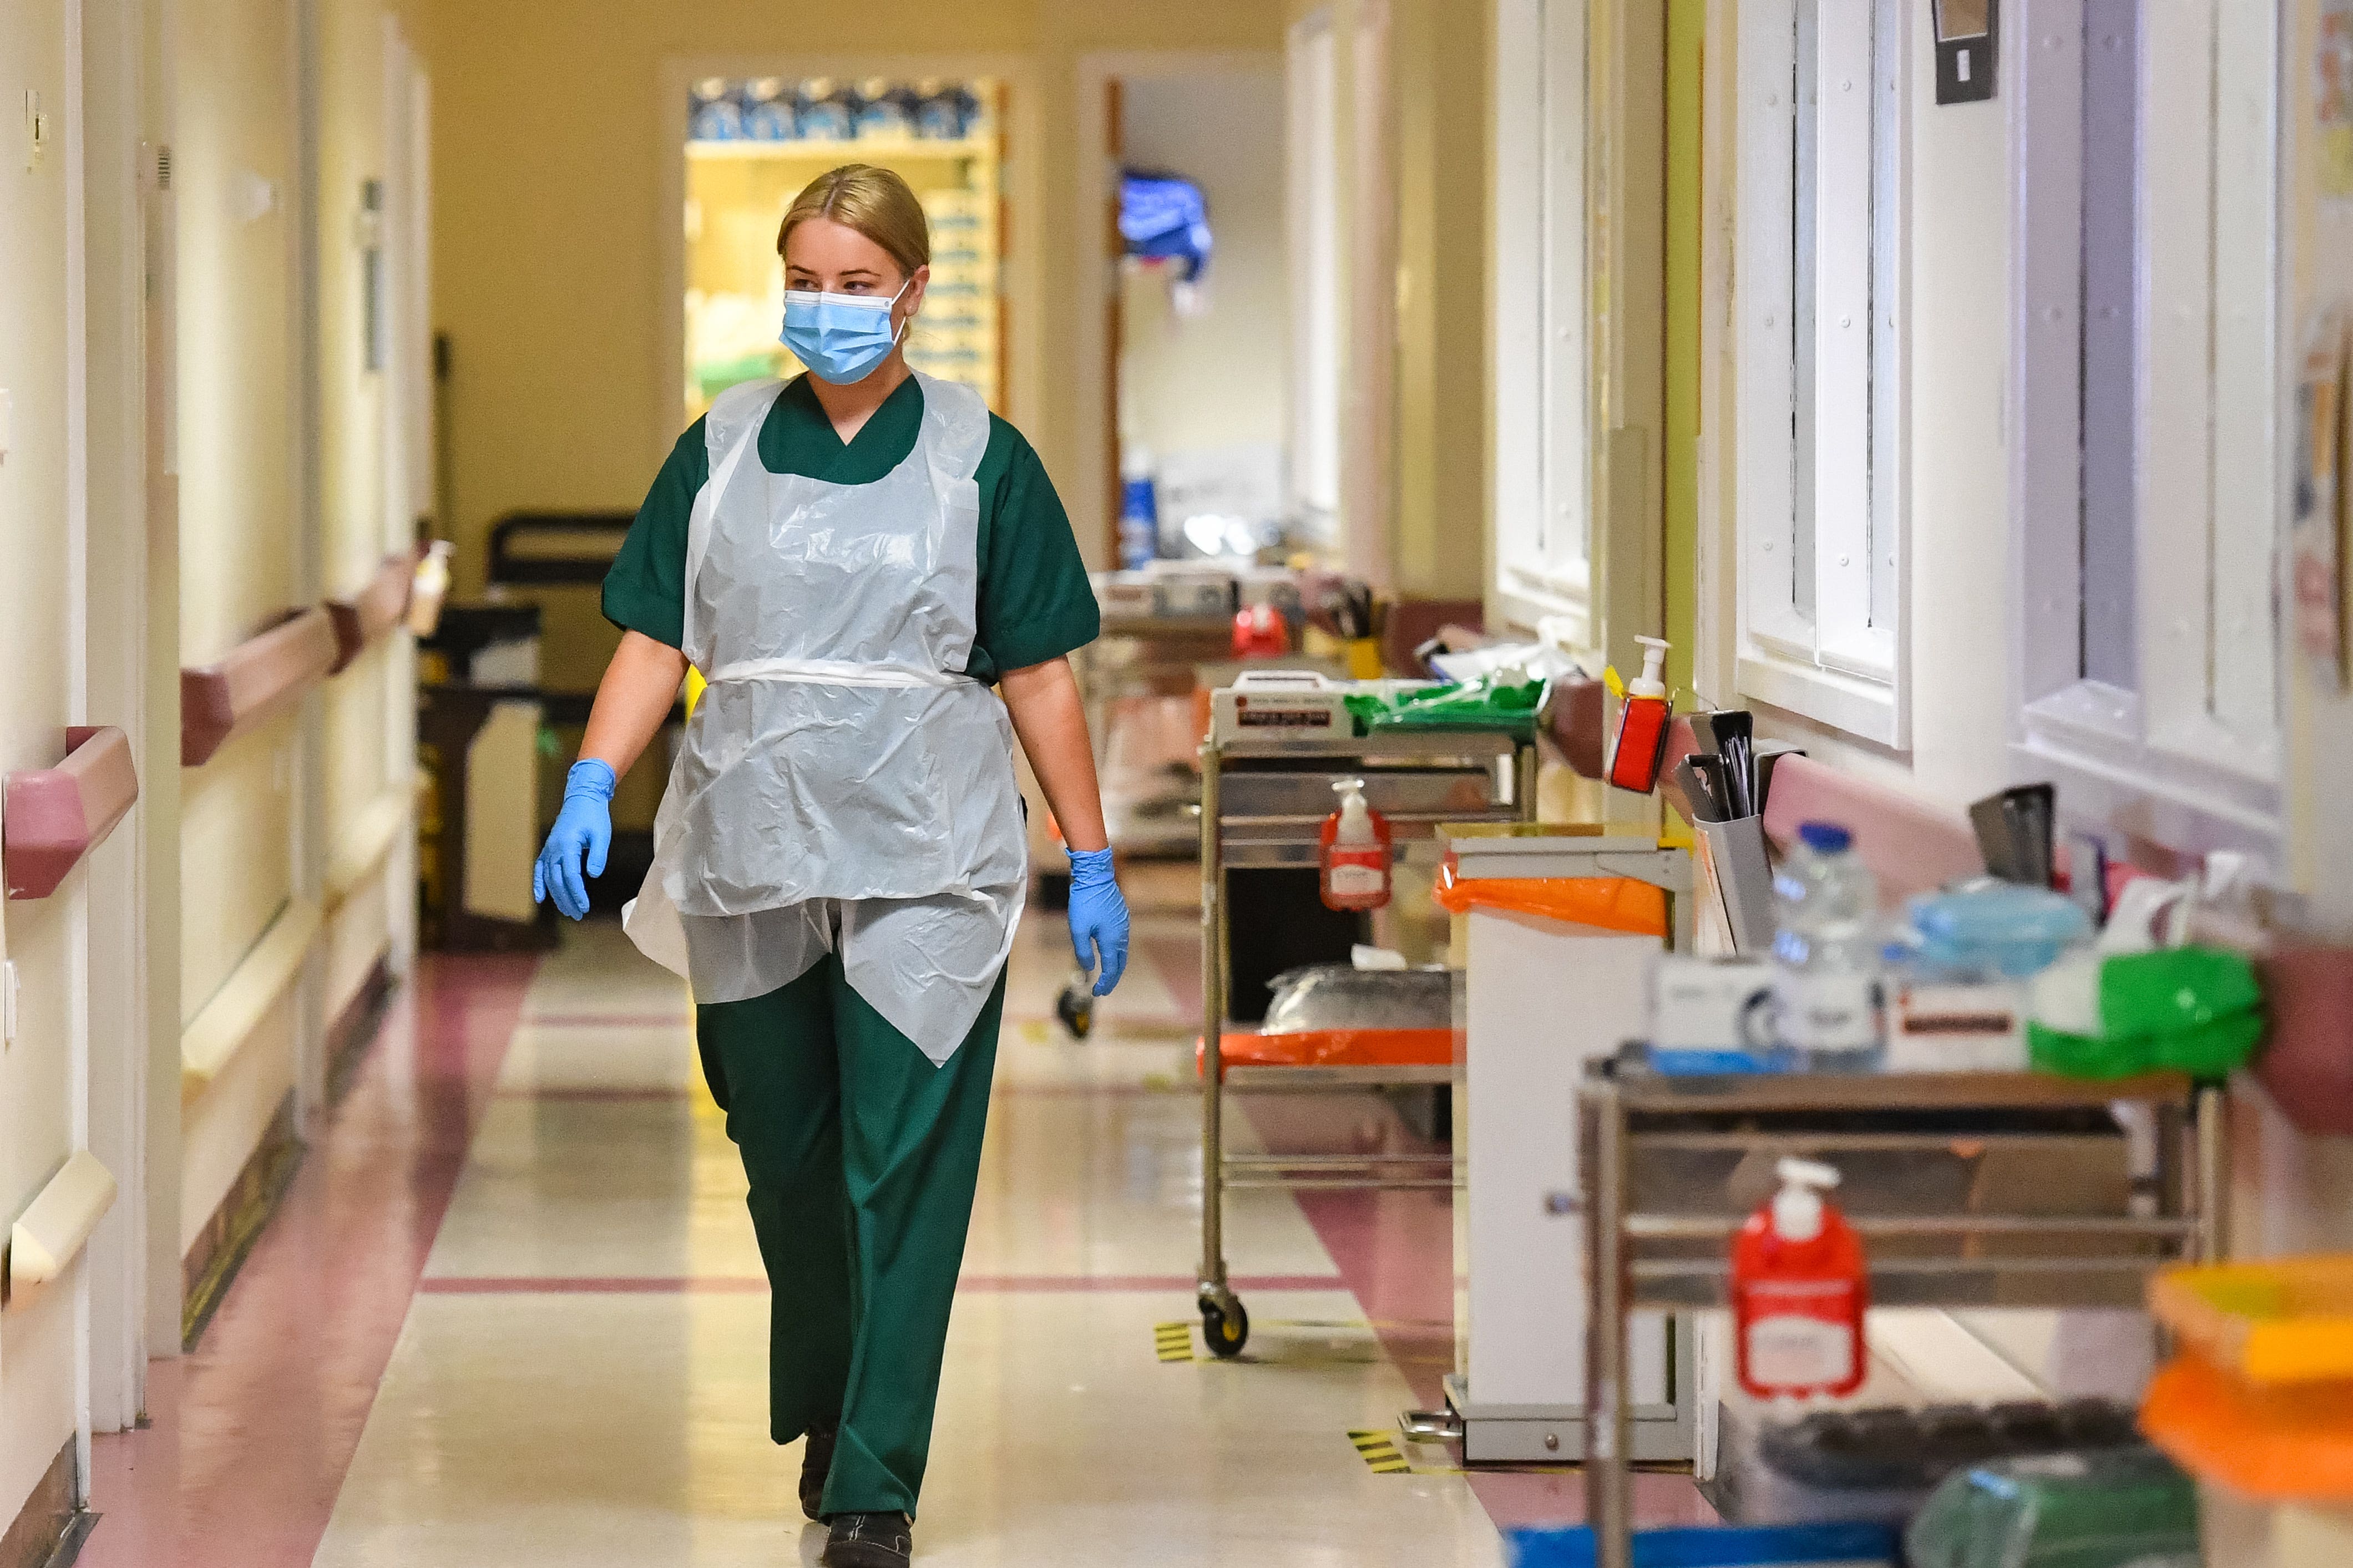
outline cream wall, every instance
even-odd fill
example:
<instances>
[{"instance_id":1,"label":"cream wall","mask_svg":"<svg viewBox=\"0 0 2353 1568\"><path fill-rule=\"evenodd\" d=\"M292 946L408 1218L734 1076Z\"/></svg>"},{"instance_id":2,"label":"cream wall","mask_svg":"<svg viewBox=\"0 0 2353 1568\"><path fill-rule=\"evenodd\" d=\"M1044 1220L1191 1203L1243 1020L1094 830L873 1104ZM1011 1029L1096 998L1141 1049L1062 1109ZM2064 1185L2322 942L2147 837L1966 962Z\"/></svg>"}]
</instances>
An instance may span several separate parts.
<instances>
[{"instance_id":1,"label":"cream wall","mask_svg":"<svg viewBox=\"0 0 2353 1568\"><path fill-rule=\"evenodd\" d=\"M517 507L634 508L678 431L676 368L660 363L667 322L682 308L662 287L666 168L681 155L663 137L676 112L664 100L665 62L682 59L899 58L989 56L1021 67L1029 104L1016 103L1012 161L1028 174L1009 194L1009 262L1016 278L1014 418L1039 448L1088 540L1093 514L1077 479L1080 452L1101 440L1101 410L1078 406L1072 385L1079 310L1095 309L1093 279L1073 277L1079 58L1108 50L1278 47L1282 14L1261 0L1206 0L1177 6L1140 0L881 0L851 8L780 7L753 0L656 7L622 0L515 0L494 7L427 0L423 42L435 76L436 323L453 339L452 446L461 594L480 588L486 523Z\"/></svg>"},{"instance_id":2,"label":"cream wall","mask_svg":"<svg viewBox=\"0 0 2353 1568\"><path fill-rule=\"evenodd\" d=\"M293 307L299 201L292 12L281 0L183 0L176 19L174 168L178 231L181 662L198 666L219 657L302 602L305 542L299 531L298 363ZM293 889L292 808L300 718L290 716L239 742L185 778L181 846L184 907L205 916L182 921L182 1019L193 1017L233 971Z\"/></svg>"},{"instance_id":3,"label":"cream wall","mask_svg":"<svg viewBox=\"0 0 2353 1568\"><path fill-rule=\"evenodd\" d=\"M1815 756L1952 809L2012 783L2008 663L2015 594L2007 431L2014 221L2009 95L1980 105L1936 107L1930 50L1912 51L1911 198L1908 229L1906 623L1911 743L1904 752L1881 748L1758 704L1759 732L1799 741ZM1739 498L1732 466L1736 374L1728 321L1734 205L1730 179L1735 0L1713 0L1709 24L1705 301L1698 683L1710 692L1733 689L1735 526ZM2247 1253L2353 1244L2353 1141L2305 1139L2275 1114L2249 1079L2235 1092L2235 1246ZM2288 870L2325 929L2353 941L2353 892L2342 873L2353 862L2353 825L2326 810L2322 786L2353 768L2353 700L2316 693L2299 658L2284 658L2294 673L2288 702ZM2308 153L2294 164L2288 193L2295 321L2326 297L2353 298L2353 212L2324 210L2314 199ZM2303 33L2288 43L2294 100L2283 110L2293 151L2308 115L2315 0L2292 0L2287 11Z\"/></svg>"},{"instance_id":4,"label":"cream wall","mask_svg":"<svg viewBox=\"0 0 2353 1568\"><path fill-rule=\"evenodd\" d=\"M0 159L0 290L12 307L0 312L0 381L13 409L6 452L0 458L0 545L8 563L0 591L0 771L51 765L59 758L76 696L71 658L73 553L69 521L66 79L66 8L61 0L24 0L0 9L0 98L8 107L6 155ZM46 900L5 905L5 945L21 982L19 1037L0 1055L0 1223L12 1222L75 1148L77 952L81 922L78 891L72 884ZM0 1318L0 1525L4 1525L77 1430L74 1290L55 1289ZM52 137L37 166L27 169L22 108L27 90L39 93Z\"/></svg>"},{"instance_id":5,"label":"cream wall","mask_svg":"<svg viewBox=\"0 0 2353 1568\"><path fill-rule=\"evenodd\" d=\"M1351 546L1348 561L1400 595L1480 599L1485 584L1489 505L1487 288L1493 176L1488 142L1493 6L1437 0L1286 0L1287 25L1324 15L1335 30L1341 249L1344 405L1385 379L1388 403L1372 417L1344 421L1342 457L1345 530L1360 536L1370 512L1378 540ZM1367 115L1386 130L1388 176L1366 189L1358 123ZM1358 35L1387 25L1387 74L1379 83L1360 80ZM1377 504L1346 478L1368 448ZM1395 266L1386 270L1366 237L1389 236Z\"/></svg>"}]
</instances>

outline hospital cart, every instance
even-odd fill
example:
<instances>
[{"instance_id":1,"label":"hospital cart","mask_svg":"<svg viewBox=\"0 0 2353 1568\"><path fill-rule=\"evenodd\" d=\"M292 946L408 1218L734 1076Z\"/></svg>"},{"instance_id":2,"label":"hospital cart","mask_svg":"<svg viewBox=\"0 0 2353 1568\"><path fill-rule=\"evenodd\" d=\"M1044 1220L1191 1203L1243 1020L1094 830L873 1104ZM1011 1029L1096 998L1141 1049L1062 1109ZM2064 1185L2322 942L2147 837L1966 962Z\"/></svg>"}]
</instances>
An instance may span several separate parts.
<instances>
[{"instance_id":1,"label":"hospital cart","mask_svg":"<svg viewBox=\"0 0 2353 1568\"><path fill-rule=\"evenodd\" d=\"M1502 732L1396 730L1360 738L1341 734L1222 733L1215 727L1201 750L1200 865L1203 937L1202 1143L1203 1154L1202 1247L1198 1299L1207 1343L1219 1358L1240 1355L1250 1336L1247 1311L1229 1286L1223 1241L1224 1196L1229 1188L1452 1190L1451 1155L1229 1153L1225 1147L1224 1117L1228 1094L1361 1092L1369 1089L1451 1085L1458 1076L1456 1066L1223 1066L1222 1038L1229 1006L1229 869L1315 868L1322 826L1336 805L1335 781L1362 778L1367 803L1390 821L1398 858L1436 859L1438 824L1532 821L1535 793L1535 750Z\"/></svg>"},{"instance_id":2,"label":"hospital cart","mask_svg":"<svg viewBox=\"0 0 2353 1568\"><path fill-rule=\"evenodd\" d=\"M1231 643L1234 618L1229 609L1211 614L1167 614L1105 607L1099 637L1072 654L1071 659L1099 768L1109 768L1114 704L1125 697L1190 698L1198 665L1228 656ZM1137 799L1107 798L1105 804L1113 847L1127 855L1187 850L1191 840L1192 778L1170 776L1159 793ZM1107 790L1114 784L1106 773Z\"/></svg>"},{"instance_id":3,"label":"hospital cart","mask_svg":"<svg viewBox=\"0 0 2353 1568\"><path fill-rule=\"evenodd\" d=\"M1730 1243L1757 1195L1738 1191L1789 1154L1821 1160L1843 1173L1836 1200L1866 1245L1873 1306L1971 1309L2139 1308L2154 1270L2222 1253L2225 1109L2221 1091L2172 1073L2100 1083L2029 1073L1667 1077L1643 1070L1638 1048L1588 1067L1578 1106L1588 1255L1586 1333L1590 1395L1585 1475L1599 1568L1631 1568L1628 1314L1726 1306Z\"/></svg>"}]
</instances>

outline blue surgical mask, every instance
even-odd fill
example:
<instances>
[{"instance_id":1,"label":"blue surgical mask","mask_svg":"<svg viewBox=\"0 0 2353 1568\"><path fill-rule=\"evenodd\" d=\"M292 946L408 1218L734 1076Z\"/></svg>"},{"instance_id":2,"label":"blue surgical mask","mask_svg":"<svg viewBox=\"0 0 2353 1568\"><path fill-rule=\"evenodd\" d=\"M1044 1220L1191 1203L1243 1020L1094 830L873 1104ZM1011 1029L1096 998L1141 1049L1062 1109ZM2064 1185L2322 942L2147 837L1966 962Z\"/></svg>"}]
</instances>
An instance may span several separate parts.
<instances>
[{"instance_id":1,"label":"blue surgical mask","mask_svg":"<svg viewBox=\"0 0 2353 1568\"><path fill-rule=\"evenodd\" d=\"M892 309L913 282L912 279L892 298L803 290L787 291L781 342L818 377L834 384L849 384L866 378L893 349L900 334L892 322Z\"/></svg>"}]
</instances>

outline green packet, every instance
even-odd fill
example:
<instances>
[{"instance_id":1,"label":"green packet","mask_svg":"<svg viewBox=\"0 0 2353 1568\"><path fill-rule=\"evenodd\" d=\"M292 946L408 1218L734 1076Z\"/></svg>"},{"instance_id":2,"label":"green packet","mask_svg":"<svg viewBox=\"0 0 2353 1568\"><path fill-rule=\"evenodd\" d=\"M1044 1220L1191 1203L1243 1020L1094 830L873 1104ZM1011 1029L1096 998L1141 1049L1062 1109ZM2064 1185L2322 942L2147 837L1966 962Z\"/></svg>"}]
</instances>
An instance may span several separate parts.
<instances>
[{"instance_id":1,"label":"green packet","mask_svg":"<svg viewBox=\"0 0 2353 1568\"><path fill-rule=\"evenodd\" d=\"M1548 684L1541 679L1512 677L1513 672L1499 672L1468 682L1394 692L1363 691L1349 693L1344 700L1359 731L1367 734L1389 729L1464 730L1508 733L1524 742L1533 738Z\"/></svg>"}]
</instances>

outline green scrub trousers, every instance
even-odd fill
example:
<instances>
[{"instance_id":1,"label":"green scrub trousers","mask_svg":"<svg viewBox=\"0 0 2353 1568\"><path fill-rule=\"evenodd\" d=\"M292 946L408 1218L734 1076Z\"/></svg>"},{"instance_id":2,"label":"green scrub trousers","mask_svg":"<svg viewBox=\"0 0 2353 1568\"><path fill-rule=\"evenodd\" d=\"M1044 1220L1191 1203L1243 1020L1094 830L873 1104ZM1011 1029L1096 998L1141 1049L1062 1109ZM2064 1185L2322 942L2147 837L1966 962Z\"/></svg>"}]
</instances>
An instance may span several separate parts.
<instances>
[{"instance_id":1,"label":"green scrub trousers","mask_svg":"<svg viewBox=\"0 0 2353 1568\"><path fill-rule=\"evenodd\" d=\"M944 1066L936 1067L850 987L832 953L787 986L752 1000L697 1007L698 1043L706 1077L750 1178L749 1205L771 1290L771 1436L780 1445L838 1419L840 1433L824 1494L824 1513L914 1511L927 1458L948 1325L975 1195L1006 982L1003 973L969 1035Z\"/></svg>"}]
</instances>

